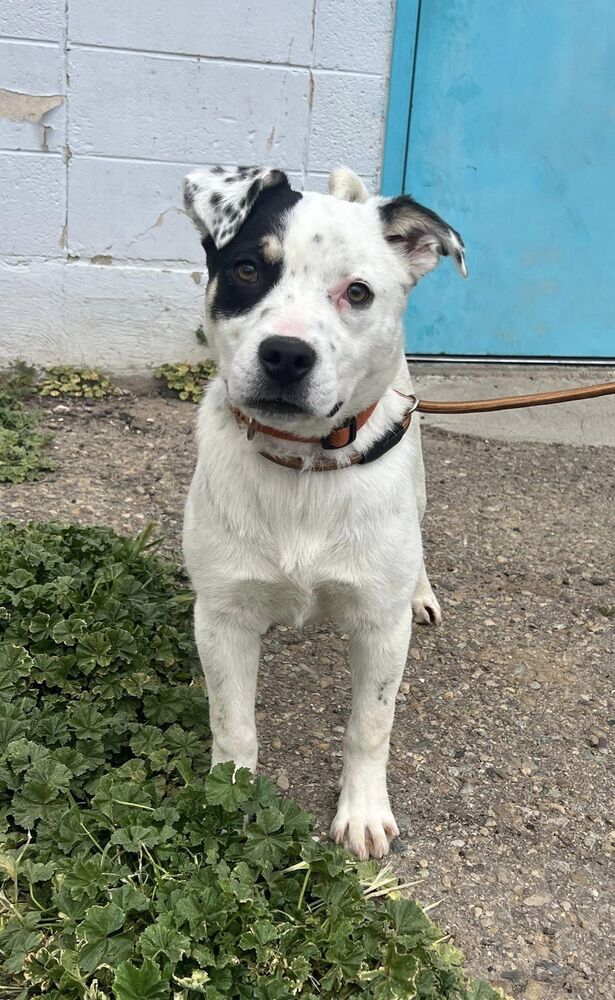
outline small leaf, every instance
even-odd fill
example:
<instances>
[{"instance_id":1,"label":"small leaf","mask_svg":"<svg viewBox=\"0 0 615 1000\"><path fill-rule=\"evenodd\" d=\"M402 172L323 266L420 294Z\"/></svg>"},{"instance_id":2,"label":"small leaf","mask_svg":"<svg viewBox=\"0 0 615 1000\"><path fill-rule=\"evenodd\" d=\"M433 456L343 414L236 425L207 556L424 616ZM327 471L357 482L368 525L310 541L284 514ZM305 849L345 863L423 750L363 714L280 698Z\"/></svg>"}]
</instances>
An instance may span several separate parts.
<instances>
[{"instance_id":1,"label":"small leaf","mask_svg":"<svg viewBox=\"0 0 615 1000\"><path fill-rule=\"evenodd\" d=\"M115 1000L168 1000L169 992L169 984L167 980L163 980L160 971L153 961L146 958L140 968L129 962L123 962L116 971L114 983Z\"/></svg>"},{"instance_id":2,"label":"small leaf","mask_svg":"<svg viewBox=\"0 0 615 1000\"><path fill-rule=\"evenodd\" d=\"M211 805L220 805L228 812L234 811L242 804L248 801L253 793L253 778L251 772L246 768L236 769L232 762L226 762L215 766L207 777L205 785L205 793L206 801Z\"/></svg>"}]
</instances>

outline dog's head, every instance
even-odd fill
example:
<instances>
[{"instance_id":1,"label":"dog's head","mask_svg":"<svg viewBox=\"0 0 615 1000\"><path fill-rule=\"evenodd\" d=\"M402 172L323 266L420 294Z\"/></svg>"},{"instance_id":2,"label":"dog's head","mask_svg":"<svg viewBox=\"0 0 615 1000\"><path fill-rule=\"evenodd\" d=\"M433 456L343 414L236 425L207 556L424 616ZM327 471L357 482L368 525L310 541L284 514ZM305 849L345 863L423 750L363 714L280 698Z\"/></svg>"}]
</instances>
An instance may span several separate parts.
<instances>
[{"instance_id":1,"label":"dog's head","mask_svg":"<svg viewBox=\"0 0 615 1000\"><path fill-rule=\"evenodd\" d=\"M282 171L266 168L213 169L191 173L184 181L185 208L201 233L209 275L205 311L207 338L232 402L255 419L304 427L317 425L319 434L378 399L397 375L403 350L402 315L408 293L420 278L435 267L441 255L450 255L465 277L464 245L459 234L438 216L406 195L390 199L369 196L360 178L342 167L331 174L328 195L295 192Z\"/></svg>"}]
</instances>

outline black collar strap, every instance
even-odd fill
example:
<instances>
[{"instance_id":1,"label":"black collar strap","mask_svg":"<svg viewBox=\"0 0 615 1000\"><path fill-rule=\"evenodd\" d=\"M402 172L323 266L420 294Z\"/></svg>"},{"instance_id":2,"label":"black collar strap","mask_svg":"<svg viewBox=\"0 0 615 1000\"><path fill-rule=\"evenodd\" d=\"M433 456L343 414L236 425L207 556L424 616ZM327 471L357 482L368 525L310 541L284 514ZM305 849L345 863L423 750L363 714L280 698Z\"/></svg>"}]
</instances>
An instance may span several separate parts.
<instances>
[{"instance_id":1,"label":"black collar strap","mask_svg":"<svg viewBox=\"0 0 615 1000\"><path fill-rule=\"evenodd\" d=\"M411 423L413 413L417 405L417 400L410 396L413 401L404 414L402 418L398 421L364 453L357 453L351 456L348 465L338 465L333 458L320 458L305 468L303 458L273 455L264 451L260 451L261 456L275 464L298 471L310 471L319 472L340 470L355 465L363 465L372 463L396 446L403 438Z\"/></svg>"}]
</instances>

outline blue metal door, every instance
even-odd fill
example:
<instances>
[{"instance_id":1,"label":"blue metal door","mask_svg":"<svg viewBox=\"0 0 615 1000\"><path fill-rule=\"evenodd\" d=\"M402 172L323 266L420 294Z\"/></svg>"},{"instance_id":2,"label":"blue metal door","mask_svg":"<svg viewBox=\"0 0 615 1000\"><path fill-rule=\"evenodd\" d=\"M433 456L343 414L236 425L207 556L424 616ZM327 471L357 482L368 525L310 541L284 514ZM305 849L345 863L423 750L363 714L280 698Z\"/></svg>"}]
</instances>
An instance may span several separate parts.
<instances>
[{"instance_id":1,"label":"blue metal door","mask_svg":"<svg viewBox=\"0 0 615 1000\"><path fill-rule=\"evenodd\" d=\"M464 283L447 261L425 279L413 294L407 317L407 350L411 354L538 357L613 358L615 352L615 2L603 0L398 0L383 181L385 195L406 191L436 211L461 232L466 244L470 278Z\"/></svg>"}]
</instances>

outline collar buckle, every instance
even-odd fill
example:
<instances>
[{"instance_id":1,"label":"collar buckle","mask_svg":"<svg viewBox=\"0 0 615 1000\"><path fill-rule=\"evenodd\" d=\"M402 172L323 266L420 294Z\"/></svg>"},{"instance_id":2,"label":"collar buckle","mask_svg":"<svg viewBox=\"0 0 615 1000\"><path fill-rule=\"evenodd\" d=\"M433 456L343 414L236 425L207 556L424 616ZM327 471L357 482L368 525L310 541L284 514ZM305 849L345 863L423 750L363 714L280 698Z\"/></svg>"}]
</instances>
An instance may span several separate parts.
<instances>
[{"instance_id":1,"label":"collar buckle","mask_svg":"<svg viewBox=\"0 0 615 1000\"><path fill-rule=\"evenodd\" d=\"M351 444L356 440L357 432L357 420L356 416L352 416L339 428L332 432L329 436L321 438L320 442L323 450L337 450L346 447ZM346 440L336 444L332 439L340 434L340 431L345 429L349 432Z\"/></svg>"}]
</instances>

